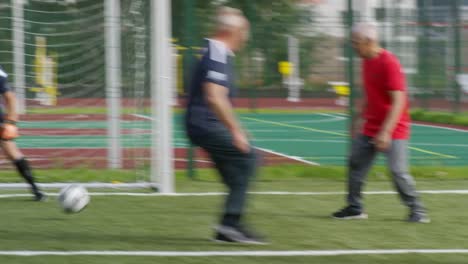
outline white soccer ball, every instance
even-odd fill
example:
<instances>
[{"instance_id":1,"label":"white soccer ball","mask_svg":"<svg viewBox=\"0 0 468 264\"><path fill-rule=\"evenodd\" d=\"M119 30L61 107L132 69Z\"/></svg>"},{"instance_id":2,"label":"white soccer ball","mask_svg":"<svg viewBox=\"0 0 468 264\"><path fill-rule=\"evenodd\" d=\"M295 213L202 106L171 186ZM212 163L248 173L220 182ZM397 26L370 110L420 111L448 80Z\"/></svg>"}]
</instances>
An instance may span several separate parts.
<instances>
[{"instance_id":1,"label":"white soccer ball","mask_svg":"<svg viewBox=\"0 0 468 264\"><path fill-rule=\"evenodd\" d=\"M70 185L63 188L60 192L58 199L59 202L64 211L68 213L78 213L86 207L90 201L90 197L87 191L83 186L79 185Z\"/></svg>"}]
</instances>

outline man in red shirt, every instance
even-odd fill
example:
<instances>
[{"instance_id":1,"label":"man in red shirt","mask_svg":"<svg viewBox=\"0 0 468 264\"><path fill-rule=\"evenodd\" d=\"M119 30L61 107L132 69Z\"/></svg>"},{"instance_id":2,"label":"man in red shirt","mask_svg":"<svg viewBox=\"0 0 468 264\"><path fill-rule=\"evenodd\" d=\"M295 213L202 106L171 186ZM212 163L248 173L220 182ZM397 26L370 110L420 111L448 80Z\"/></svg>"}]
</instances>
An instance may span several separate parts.
<instances>
[{"instance_id":1,"label":"man in red shirt","mask_svg":"<svg viewBox=\"0 0 468 264\"><path fill-rule=\"evenodd\" d=\"M410 127L409 106L404 73L396 56L379 46L376 27L369 23L360 23L353 28L352 45L355 50L363 60L362 67L362 77L364 85L365 95L362 111L353 122L352 134L353 138L352 148L348 167L348 191L347 200L348 206L333 214L334 219L366 219L361 199L361 190L376 155L381 152L387 156L388 166L393 178L393 182L404 204L408 206L410 211L407 221L413 222L428 223L430 221L422 204L419 200L414 185L414 181L408 170L408 141L410 133Z\"/></svg>"}]
</instances>

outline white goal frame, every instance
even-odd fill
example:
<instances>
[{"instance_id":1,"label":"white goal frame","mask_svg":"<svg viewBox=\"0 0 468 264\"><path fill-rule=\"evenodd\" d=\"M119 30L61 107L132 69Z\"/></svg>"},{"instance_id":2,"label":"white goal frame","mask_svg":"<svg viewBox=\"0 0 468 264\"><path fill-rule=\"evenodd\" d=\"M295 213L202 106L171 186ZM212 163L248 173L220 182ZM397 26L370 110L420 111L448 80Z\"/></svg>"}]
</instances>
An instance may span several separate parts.
<instances>
[{"instance_id":1,"label":"white goal frame","mask_svg":"<svg viewBox=\"0 0 468 264\"><path fill-rule=\"evenodd\" d=\"M172 143L172 78L173 60L171 56L172 52L171 45L170 0L151 0L151 60L150 65L151 71L151 107L152 111L151 168L150 182L146 184L134 184L118 185L118 187L129 187L156 186L161 193L170 193L174 192L173 148ZM121 26L120 15L120 0L103 0L104 4L105 28L106 95L107 111L109 125L107 130L108 142L108 167L112 169L120 169L122 165L122 147L120 142L121 134L120 121L121 111L121 43L120 30ZM25 43L24 20L24 6L27 1L21 0L10 0L13 16L12 21L14 64L14 84L18 102L18 113L25 113L25 88L26 84L25 77ZM1 184L0 188L23 188L24 184ZM115 184L93 184L82 184L89 187L117 187ZM66 184L56 183L54 184L41 184L42 187L58 188Z\"/></svg>"}]
</instances>

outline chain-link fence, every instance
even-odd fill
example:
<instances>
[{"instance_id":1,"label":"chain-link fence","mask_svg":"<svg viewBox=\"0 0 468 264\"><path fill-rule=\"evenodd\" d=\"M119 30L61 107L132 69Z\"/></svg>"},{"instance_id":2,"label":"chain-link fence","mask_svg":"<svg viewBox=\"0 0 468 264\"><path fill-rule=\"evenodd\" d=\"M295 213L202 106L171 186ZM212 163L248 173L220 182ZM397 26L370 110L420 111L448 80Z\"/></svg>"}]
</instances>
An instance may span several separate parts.
<instances>
[{"instance_id":1,"label":"chain-link fence","mask_svg":"<svg viewBox=\"0 0 468 264\"><path fill-rule=\"evenodd\" d=\"M247 48L237 56L240 93L242 97L250 98L251 106L265 105L266 98L288 98L291 89L295 84L287 72L282 70L281 62L293 62L292 67L297 70L298 85L301 87L298 106L339 107L336 92L341 87L346 87L349 55L345 52L348 44L347 31L349 27L347 1L206 1L173 0L174 35L177 44L185 49L178 49L183 57L197 52L196 48L201 46L203 38L210 35L213 13L218 3L241 8L250 20L251 26L251 39ZM468 1L449 1L411 0L401 1L375 0L373 1L353 1L353 21L373 21L379 26L381 45L398 56L403 66L406 76L413 107L451 111L467 108L466 95L456 81L459 74L468 73L467 57L468 51ZM290 38L297 39L298 46L297 53L299 61L292 61ZM356 94L360 92L359 60L355 60ZM283 103L290 107L287 101L273 100L279 108ZM184 72L188 72L189 65L186 58ZM184 86L179 83L179 90Z\"/></svg>"}]
</instances>

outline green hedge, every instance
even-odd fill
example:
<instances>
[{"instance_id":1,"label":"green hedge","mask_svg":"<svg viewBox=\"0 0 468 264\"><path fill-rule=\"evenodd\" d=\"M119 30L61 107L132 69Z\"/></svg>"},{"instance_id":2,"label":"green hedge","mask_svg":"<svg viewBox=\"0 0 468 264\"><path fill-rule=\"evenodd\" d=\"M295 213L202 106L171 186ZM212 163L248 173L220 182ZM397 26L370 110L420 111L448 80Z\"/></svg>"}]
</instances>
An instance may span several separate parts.
<instances>
[{"instance_id":1,"label":"green hedge","mask_svg":"<svg viewBox=\"0 0 468 264\"><path fill-rule=\"evenodd\" d=\"M411 111L412 120L417 121L422 121L434 123L446 124L464 126L468 126L468 112L463 112L458 114L446 112L426 111L422 109L416 109Z\"/></svg>"}]
</instances>

